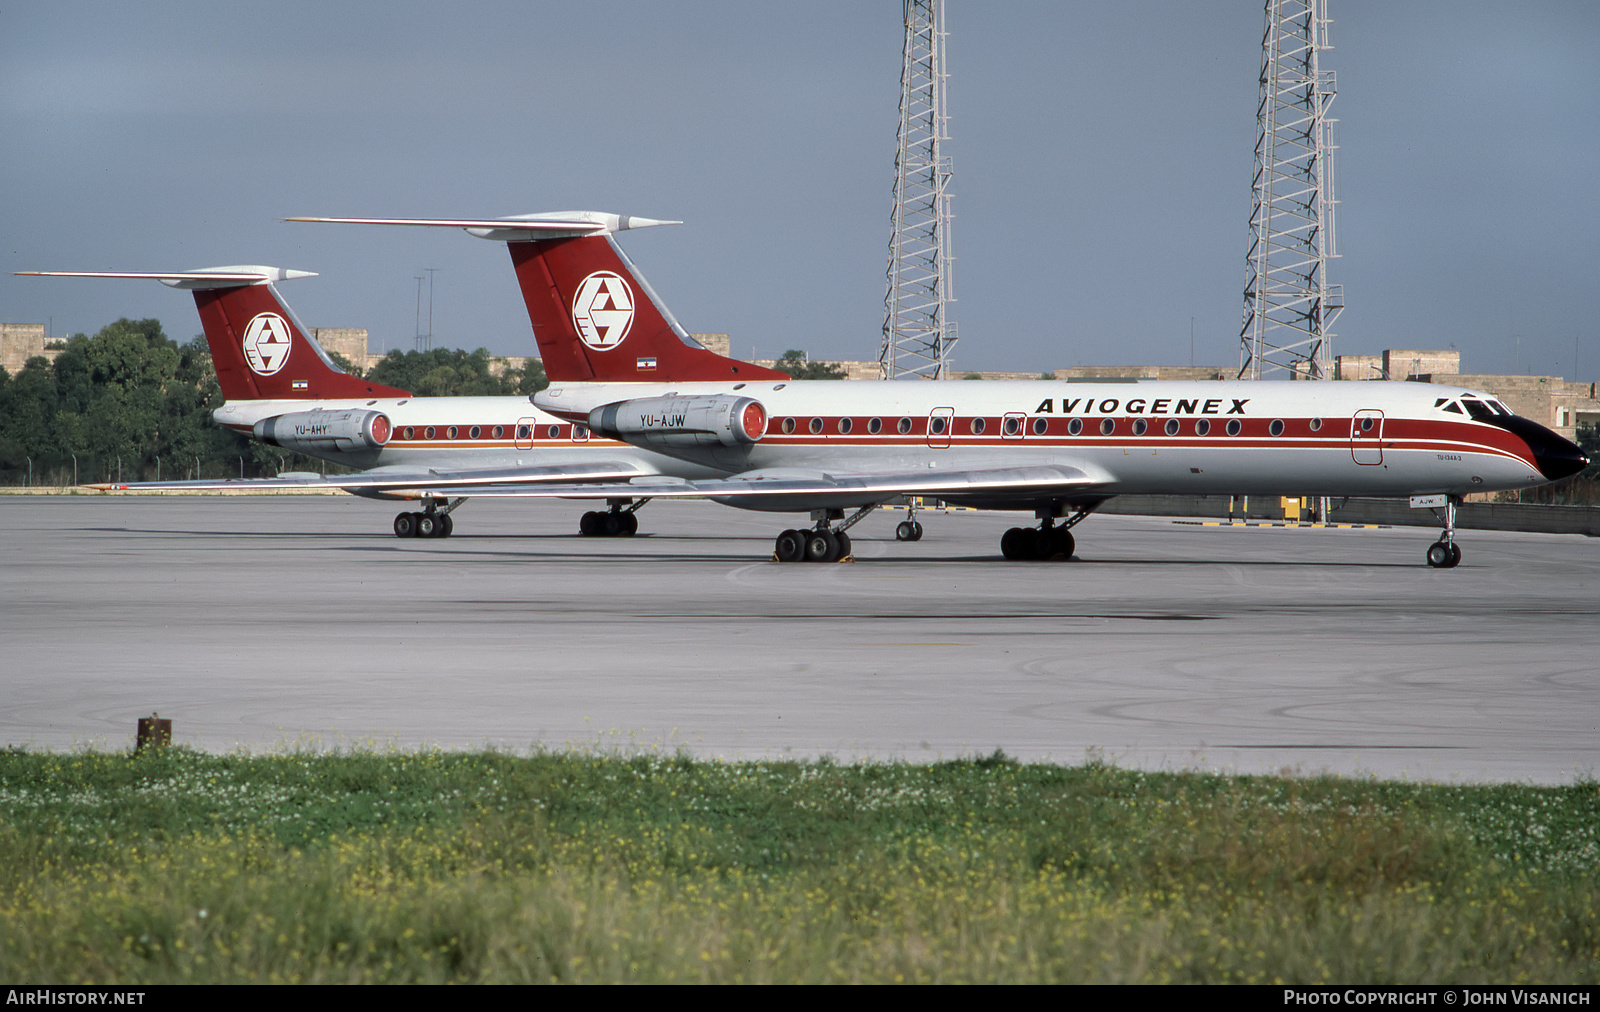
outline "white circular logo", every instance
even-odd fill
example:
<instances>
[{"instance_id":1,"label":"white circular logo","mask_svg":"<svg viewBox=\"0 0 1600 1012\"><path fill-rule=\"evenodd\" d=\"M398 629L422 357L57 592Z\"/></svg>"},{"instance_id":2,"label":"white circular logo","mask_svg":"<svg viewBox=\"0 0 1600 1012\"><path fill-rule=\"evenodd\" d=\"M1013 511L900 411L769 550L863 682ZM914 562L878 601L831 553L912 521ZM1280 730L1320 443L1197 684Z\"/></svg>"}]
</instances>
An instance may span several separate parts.
<instances>
[{"instance_id":1,"label":"white circular logo","mask_svg":"<svg viewBox=\"0 0 1600 1012\"><path fill-rule=\"evenodd\" d=\"M597 271L587 276L580 284L573 303L573 320L578 333L584 344L597 350L606 350L620 345L627 336L634 318L634 295L627 281L618 274L608 271Z\"/></svg>"},{"instance_id":2,"label":"white circular logo","mask_svg":"<svg viewBox=\"0 0 1600 1012\"><path fill-rule=\"evenodd\" d=\"M289 358L292 347L291 329L287 321L280 315L273 313L260 313L251 320L241 343L249 367L258 375L269 376L278 373L284 366Z\"/></svg>"}]
</instances>

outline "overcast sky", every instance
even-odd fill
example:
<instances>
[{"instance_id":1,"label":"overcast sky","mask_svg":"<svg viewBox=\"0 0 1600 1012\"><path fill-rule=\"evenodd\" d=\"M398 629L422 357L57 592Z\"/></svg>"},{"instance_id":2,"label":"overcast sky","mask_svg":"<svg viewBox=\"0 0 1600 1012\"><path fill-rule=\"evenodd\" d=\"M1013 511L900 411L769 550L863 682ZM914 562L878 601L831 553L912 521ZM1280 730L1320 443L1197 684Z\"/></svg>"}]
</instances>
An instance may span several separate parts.
<instances>
[{"instance_id":1,"label":"overcast sky","mask_svg":"<svg viewBox=\"0 0 1600 1012\"><path fill-rule=\"evenodd\" d=\"M682 226L623 234L622 243L689 331L730 331L738 355L876 359L880 343L903 26L898 2L295 3L23 2L0 6L0 321L52 323L53 333L93 332L119 316L156 317L181 341L200 330L190 297L152 282L13 278L16 269L159 270L256 263L321 272L281 288L309 325L369 327L374 349L413 346L418 274L436 267L432 324L438 343L528 355L534 344L504 248L458 232L284 223L282 216L490 216L580 208L685 220ZM957 369L1038 369L1084 364L1188 363L1192 321L1198 362L1237 365L1263 15L1259 0L1125 4L947 2L955 207ZM1459 347L1465 371L1600 375L1600 335L1593 321L1600 253L1600 3L1331 0L1334 50L1322 59L1338 75L1340 252L1329 275L1347 294L1335 351Z\"/></svg>"}]
</instances>

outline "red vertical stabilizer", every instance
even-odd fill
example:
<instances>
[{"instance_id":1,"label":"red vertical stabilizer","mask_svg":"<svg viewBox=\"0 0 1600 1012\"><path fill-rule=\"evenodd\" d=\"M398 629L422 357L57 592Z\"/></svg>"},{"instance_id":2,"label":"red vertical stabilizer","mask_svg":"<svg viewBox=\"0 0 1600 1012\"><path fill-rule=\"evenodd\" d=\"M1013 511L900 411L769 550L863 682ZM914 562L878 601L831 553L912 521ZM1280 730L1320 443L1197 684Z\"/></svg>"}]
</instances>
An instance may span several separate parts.
<instances>
[{"instance_id":1,"label":"red vertical stabilizer","mask_svg":"<svg viewBox=\"0 0 1600 1012\"><path fill-rule=\"evenodd\" d=\"M790 379L786 373L725 357L691 344L608 234L514 242L507 243L547 374L552 381L708 381Z\"/></svg>"},{"instance_id":2,"label":"red vertical stabilizer","mask_svg":"<svg viewBox=\"0 0 1600 1012\"><path fill-rule=\"evenodd\" d=\"M410 396L409 392L360 379L337 368L310 336L304 332L269 282L241 286L198 289L193 292L223 394L229 400L276 399L306 399L311 400Z\"/></svg>"}]
</instances>

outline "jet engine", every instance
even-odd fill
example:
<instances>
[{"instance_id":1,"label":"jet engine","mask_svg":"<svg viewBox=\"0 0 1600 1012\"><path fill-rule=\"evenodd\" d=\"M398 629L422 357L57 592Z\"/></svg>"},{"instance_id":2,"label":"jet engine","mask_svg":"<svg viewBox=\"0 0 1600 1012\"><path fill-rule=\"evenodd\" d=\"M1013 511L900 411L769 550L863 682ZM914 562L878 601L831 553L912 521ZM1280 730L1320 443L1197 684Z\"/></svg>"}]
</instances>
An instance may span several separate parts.
<instances>
[{"instance_id":1,"label":"jet engine","mask_svg":"<svg viewBox=\"0 0 1600 1012\"><path fill-rule=\"evenodd\" d=\"M761 403L749 397L720 394L716 395L665 396L633 399L599 407L590 412L588 418L590 429L597 434L638 445L677 446L745 446L760 441L767 427L767 413Z\"/></svg>"},{"instance_id":2,"label":"jet engine","mask_svg":"<svg viewBox=\"0 0 1600 1012\"><path fill-rule=\"evenodd\" d=\"M367 410L314 410L284 414L257 421L253 427L253 435L263 442L295 451L314 455L320 452L347 452L379 449L389 441L393 430L390 420L383 412Z\"/></svg>"}]
</instances>

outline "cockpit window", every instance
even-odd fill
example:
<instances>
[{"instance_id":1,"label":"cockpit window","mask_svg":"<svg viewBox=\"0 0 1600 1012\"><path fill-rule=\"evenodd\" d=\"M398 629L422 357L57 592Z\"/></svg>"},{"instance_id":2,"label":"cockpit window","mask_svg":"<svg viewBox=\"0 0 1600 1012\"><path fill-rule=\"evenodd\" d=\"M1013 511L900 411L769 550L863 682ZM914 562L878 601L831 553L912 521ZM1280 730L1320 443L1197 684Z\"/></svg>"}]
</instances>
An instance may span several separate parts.
<instances>
[{"instance_id":1,"label":"cockpit window","mask_svg":"<svg viewBox=\"0 0 1600 1012\"><path fill-rule=\"evenodd\" d=\"M1475 420L1483 422L1493 422L1496 412L1485 403L1471 398L1462 398L1461 403L1466 409L1469 416Z\"/></svg>"},{"instance_id":2,"label":"cockpit window","mask_svg":"<svg viewBox=\"0 0 1600 1012\"><path fill-rule=\"evenodd\" d=\"M1443 405L1443 410L1461 415L1463 412L1460 406L1454 402L1450 402Z\"/></svg>"}]
</instances>

